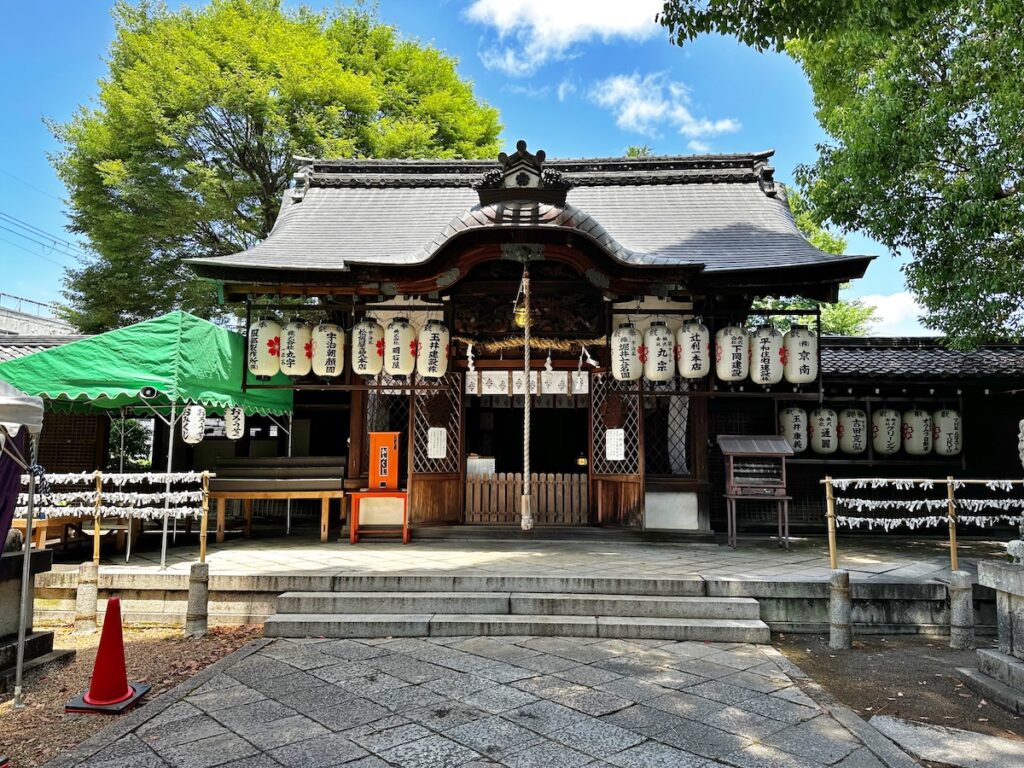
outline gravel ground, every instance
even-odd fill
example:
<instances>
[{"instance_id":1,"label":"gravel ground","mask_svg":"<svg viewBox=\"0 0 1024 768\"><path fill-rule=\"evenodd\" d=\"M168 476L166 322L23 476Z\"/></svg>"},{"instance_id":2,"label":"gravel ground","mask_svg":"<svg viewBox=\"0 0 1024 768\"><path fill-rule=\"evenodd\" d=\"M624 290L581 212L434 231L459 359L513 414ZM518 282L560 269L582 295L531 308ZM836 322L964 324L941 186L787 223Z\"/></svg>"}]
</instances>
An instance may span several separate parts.
<instances>
[{"instance_id":1,"label":"gravel ground","mask_svg":"<svg viewBox=\"0 0 1024 768\"><path fill-rule=\"evenodd\" d=\"M68 628L56 628L55 648L75 648L78 654L70 665L54 665L29 675L25 684L27 708L19 711L11 709L11 695L0 696L0 754L7 754L18 768L40 766L91 736L112 722L111 717L96 715L64 715L63 707L68 700L88 687L100 634L75 637ZM184 639L179 628L125 628L124 632L128 681L149 682L153 687L144 702L178 684L261 634L261 626L215 627L207 637L199 639Z\"/></svg>"},{"instance_id":2,"label":"gravel ground","mask_svg":"<svg viewBox=\"0 0 1024 768\"><path fill-rule=\"evenodd\" d=\"M855 639L853 651L835 651L829 648L827 636L781 635L774 639L775 646L832 695L855 711L866 720L875 715L889 715L910 721L955 728L1024 741L1024 719L983 698L966 686L956 673L956 667L976 667L975 651L955 651L948 648L948 639L917 636L864 637Z\"/></svg>"}]
</instances>

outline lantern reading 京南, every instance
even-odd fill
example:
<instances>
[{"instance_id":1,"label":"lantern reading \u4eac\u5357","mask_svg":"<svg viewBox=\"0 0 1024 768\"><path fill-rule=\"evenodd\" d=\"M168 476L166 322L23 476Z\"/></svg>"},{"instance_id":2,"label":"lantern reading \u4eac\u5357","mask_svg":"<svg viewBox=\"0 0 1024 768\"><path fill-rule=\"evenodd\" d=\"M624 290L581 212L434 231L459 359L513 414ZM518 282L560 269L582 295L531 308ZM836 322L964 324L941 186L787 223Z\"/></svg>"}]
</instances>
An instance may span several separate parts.
<instances>
[{"instance_id":1,"label":"lantern reading \u4eac\u5357","mask_svg":"<svg viewBox=\"0 0 1024 768\"><path fill-rule=\"evenodd\" d=\"M257 379L264 380L272 378L280 369L281 326L271 318L261 318L250 327L248 340L247 361L248 369Z\"/></svg>"},{"instance_id":2,"label":"lantern reading \u4eac\u5357","mask_svg":"<svg viewBox=\"0 0 1024 768\"><path fill-rule=\"evenodd\" d=\"M838 448L838 440L837 436L838 420L836 412L829 408L817 408L809 414L809 440L812 450L819 454L828 454L835 453Z\"/></svg>"},{"instance_id":3,"label":"lantern reading \u4eac\u5357","mask_svg":"<svg viewBox=\"0 0 1024 768\"><path fill-rule=\"evenodd\" d=\"M856 408L846 408L839 412L838 438L840 450L847 454L860 454L867 450L867 417L864 411Z\"/></svg>"},{"instance_id":4,"label":"lantern reading \u4eac\u5357","mask_svg":"<svg viewBox=\"0 0 1024 768\"><path fill-rule=\"evenodd\" d=\"M239 440L244 436L245 424L245 417L244 410L239 406L231 406L226 408L224 413L225 433L226 437L231 440Z\"/></svg>"},{"instance_id":5,"label":"lantern reading \u4eac\u5357","mask_svg":"<svg viewBox=\"0 0 1024 768\"><path fill-rule=\"evenodd\" d=\"M903 446L906 453L915 456L926 455L932 451L932 432L931 415L922 409L916 408L904 412L902 419L902 428Z\"/></svg>"},{"instance_id":6,"label":"lantern reading \u4eac\u5357","mask_svg":"<svg viewBox=\"0 0 1024 768\"><path fill-rule=\"evenodd\" d=\"M415 370L418 344L416 328L405 317L396 317L389 322L385 330L385 345L384 368L387 373L393 376L407 377Z\"/></svg>"},{"instance_id":7,"label":"lantern reading \u4eac\u5357","mask_svg":"<svg viewBox=\"0 0 1024 768\"><path fill-rule=\"evenodd\" d=\"M872 412L872 445L874 453L880 455L891 455L897 453L901 444L901 424L902 418L900 413L894 409L882 408Z\"/></svg>"},{"instance_id":8,"label":"lantern reading \u4eac\u5357","mask_svg":"<svg viewBox=\"0 0 1024 768\"><path fill-rule=\"evenodd\" d=\"M642 376L643 364L641 358L642 336L632 323L621 323L611 335L611 366L613 377L620 381L636 381Z\"/></svg>"},{"instance_id":9,"label":"lantern reading \u4eac\u5357","mask_svg":"<svg viewBox=\"0 0 1024 768\"><path fill-rule=\"evenodd\" d=\"M644 375L647 380L654 382L666 381L672 378L675 366L674 357L674 335L664 321L652 321L650 325L644 334Z\"/></svg>"},{"instance_id":10,"label":"lantern reading \u4eac\u5357","mask_svg":"<svg viewBox=\"0 0 1024 768\"><path fill-rule=\"evenodd\" d=\"M758 326L750 339L750 376L753 383L763 385L771 385L779 383L782 379L784 370L783 361L783 336L775 327L769 324Z\"/></svg>"},{"instance_id":11,"label":"lantern reading \u4eac\u5357","mask_svg":"<svg viewBox=\"0 0 1024 768\"><path fill-rule=\"evenodd\" d=\"M809 384L816 380L818 372L818 340L816 334L806 326L794 324L785 335L783 341L784 353L783 351L784 373L786 381L795 384Z\"/></svg>"},{"instance_id":12,"label":"lantern reading \u4eac\u5357","mask_svg":"<svg viewBox=\"0 0 1024 768\"><path fill-rule=\"evenodd\" d=\"M419 375L426 378L440 378L446 375L449 361L450 341L450 335L446 326L438 320L429 320L420 332L419 336L416 369Z\"/></svg>"},{"instance_id":13,"label":"lantern reading \u4eac\u5357","mask_svg":"<svg viewBox=\"0 0 1024 768\"><path fill-rule=\"evenodd\" d=\"M942 456L954 456L960 454L962 447L962 424L961 417L958 411L950 409L939 409L932 414L932 426L933 448L935 453Z\"/></svg>"},{"instance_id":14,"label":"lantern reading \u4eac\u5357","mask_svg":"<svg viewBox=\"0 0 1024 768\"><path fill-rule=\"evenodd\" d=\"M206 409L201 405L189 405L183 410L181 421L181 432L183 441L188 444L193 445L200 443L205 435L206 419Z\"/></svg>"},{"instance_id":15,"label":"lantern reading \u4eac\u5357","mask_svg":"<svg viewBox=\"0 0 1024 768\"><path fill-rule=\"evenodd\" d=\"M312 336L310 326L299 318L294 318L283 327L280 356L280 364L281 372L290 377L296 378L307 375L311 371L312 348Z\"/></svg>"},{"instance_id":16,"label":"lantern reading \u4eac\u5357","mask_svg":"<svg viewBox=\"0 0 1024 768\"><path fill-rule=\"evenodd\" d=\"M684 323L677 332L678 360L678 369L681 376L687 379L697 379L706 376L710 370L710 335L707 327L699 322L691 320Z\"/></svg>"},{"instance_id":17,"label":"lantern reading \u4eac\u5357","mask_svg":"<svg viewBox=\"0 0 1024 768\"><path fill-rule=\"evenodd\" d=\"M747 377L749 369L749 336L744 328L737 326L725 326L718 331L715 338L716 374L719 380L729 382L741 381Z\"/></svg>"},{"instance_id":18,"label":"lantern reading \u4eac\u5357","mask_svg":"<svg viewBox=\"0 0 1024 768\"><path fill-rule=\"evenodd\" d=\"M312 341L312 354L311 367L314 374L322 378L333 378L338 376L343 372L344 364L344 333L340 326L330 323L321 323L313 328L311 337Z\"/></svg>"},{"instance_id":19,"label":"lantern reading \u4eac\u5357","mask_svg":"<svg viewBox=\"0 0 1024 768\"><path fill-rule=\"evenodd\" d=\"M379 375L383 369L384 351L384 329L375 321L371 319L365 319L354 325L352 332L352 364L353 372L357 375L370 377Z\"/></svg>"},{"instance_id":20,"label":"lantern reading \u4eac\u5357","mask_svg":"<svg viewBox=\"0 0 1024 768\"><path fill-rule=\"evenodd\" d=\"M807 433L807 414L805 410L797 407L789 407L780 412L779 423L780 434L785 438L795 453L800 453L806 450L808 442Z\"/></svg>"}]
</instances>

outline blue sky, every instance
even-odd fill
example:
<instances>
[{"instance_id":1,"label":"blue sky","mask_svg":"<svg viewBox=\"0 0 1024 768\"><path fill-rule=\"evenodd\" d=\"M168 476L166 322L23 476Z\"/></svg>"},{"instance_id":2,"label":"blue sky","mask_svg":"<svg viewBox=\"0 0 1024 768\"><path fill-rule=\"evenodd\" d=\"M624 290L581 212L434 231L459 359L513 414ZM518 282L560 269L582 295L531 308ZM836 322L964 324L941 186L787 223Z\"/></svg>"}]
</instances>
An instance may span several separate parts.
<instances>
[{"instance_id":1,"label":"blue sky","mask_svg":"<svg viewBox=\"0 0 1024 768\"><path fill-rule=\"evenodd\" d=\"M501 110L506 147L523 137L533 149L543 148L550 157L619 155L631 144L647 144L658 154L749 151L774 148L777 178L788 183L797 165L814 161L816 145L826 139L814 117L811 93L801 69L785 56L754 51L723 37L705 37L680 48L668 44L666 34L651 21L662 0L382 0L378 7L382 20L399 28L404 36L428 42L458 58L460 73L474 83L478 95ZM74 264L74 251L49 237L74 240L66 231L64 192L46 157L60 148L44 124L44 117L62 121L93 98L105 69L103 58L114 33L108 3L91 0L49 0L41 3L5 3L3 28L0 32L0 92L4 93L5 111L0 128L0 286L0 291L43 301L59 300L62 265ZM883 334L921 333L914 304L906 292L899 261L878 244L856 233L849 235L849 253L878 254L866 276L845 295L866 297L879 306L884 319L874 331ZM9 216L36 228L31 241ZM307 0L307 5L334 7L333 1Z\"/></svg>"}]
</instances>

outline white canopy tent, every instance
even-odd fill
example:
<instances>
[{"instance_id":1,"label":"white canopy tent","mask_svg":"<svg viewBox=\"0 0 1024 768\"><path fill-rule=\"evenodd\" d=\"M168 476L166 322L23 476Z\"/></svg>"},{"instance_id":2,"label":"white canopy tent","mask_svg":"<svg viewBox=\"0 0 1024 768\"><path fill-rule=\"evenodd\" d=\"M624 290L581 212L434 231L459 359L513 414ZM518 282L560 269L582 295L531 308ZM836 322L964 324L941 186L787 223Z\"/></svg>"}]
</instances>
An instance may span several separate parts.
<instances>
[{"instance_id":1,"label":"white canopy tent","mask_svg":"<svg viewBox=\"0 0 1024 768\"><path fill-rule=\"evenodd\" d=\"M38 450L38 436L42 429L44 408L42 399L28 395L0 380L0 449L24 469L29 470L29 481L21 592L15 687L13 705L16 709L23 707L22 696L22 682L29 601L32 597L30 562L36 476L34 469ZM17 435L21 429L27 429L29 438L29 456L27 460L7 438Z\"/></svg>"}]
</instances>

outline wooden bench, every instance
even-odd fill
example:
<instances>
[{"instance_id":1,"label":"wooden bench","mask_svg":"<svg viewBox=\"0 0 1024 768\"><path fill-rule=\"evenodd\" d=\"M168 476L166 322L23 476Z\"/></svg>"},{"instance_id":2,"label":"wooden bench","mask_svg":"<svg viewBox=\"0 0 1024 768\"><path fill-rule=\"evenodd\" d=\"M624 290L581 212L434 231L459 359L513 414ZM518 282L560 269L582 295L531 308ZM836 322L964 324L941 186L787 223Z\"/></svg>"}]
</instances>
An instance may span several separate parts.
<instances>
[{"instance_id":1,"label":"wooden bench","mask_svg":"<svg viewBox=\"0 0 1024 768\"><path fill-rule=\"evenodd\" d=\"M216 501L216 540L219 544L225 539L226 501L230 499L242 500L243 505L243 515L245 523L244 534L250 537L252 524L252 500L280 500L319 499L321 503L321 514L320 537L321 542L328 542L330 499L343 499L346 493L342 490L308 490L300 489L272 491L268 490L247 490L240 488L236 490L210 491L209 498ZM339 520L344 521L344 509L342 504Z\"/></svg>"},{"instance_id":2,"label":"wooden bench","mask_svg":"<svg viewBox=\"0 0 1024 768\"><path fill-rule=\"evenodd\" d=\"M360 535L381 535L394 534L401 535L403 544L408 544L409 540L408 515L408 492L403 490L363 490L349 493L351 510L349 523L350 535L350 545L358 542ZM403 504L401 524L372 529L360 530L360 503L367 499L381 499L383 498L396 498L401 499Z\"/></svg>"}]
</instances>

